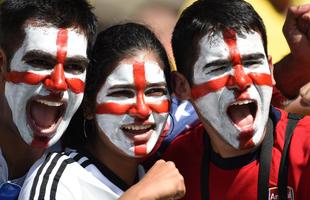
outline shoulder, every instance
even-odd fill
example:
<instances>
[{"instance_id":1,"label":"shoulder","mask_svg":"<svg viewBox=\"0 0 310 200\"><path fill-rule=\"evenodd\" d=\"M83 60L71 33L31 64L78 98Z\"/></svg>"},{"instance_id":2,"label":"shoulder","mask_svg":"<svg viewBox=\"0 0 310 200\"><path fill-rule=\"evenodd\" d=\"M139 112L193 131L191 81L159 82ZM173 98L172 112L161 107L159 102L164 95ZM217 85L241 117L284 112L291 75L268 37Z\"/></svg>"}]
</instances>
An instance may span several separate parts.
<instances>
[{"instance_id":1,"label":"shoulder","mask_svg":"<svg viewBox=\"0 0 310 200\"><path fill-rule=\"evenodd\" d=\"M310 170L310 116L304 116L300 119L299 119L293 131L290 142L289 147L289 152L290 164L293 170L302 169ZM274 121L275 126L274 139L274 147L278 150L273 153L279 152L281 154L283 151L284 145L286 138L286 133L287 129L290 119L296 119L300 117L292 115L282 110L278 109L274 109L271 113L271 117L276 114L278 116L276 121ZM271 118L274 120L275 118Z\"/></svg>"},{"instance_id":2,"label":"shoulder","mask_svg":"<svg viewBox=\"0 0 310 200\"><path fill-rule=\"evenodd\" d=\"M276 108L272 108L270 114L270 116L273 121L275 125L275 135L276 139L284 140L287 127L290 118L295 119L295 114L290 114L280 109ZM308 143L310 149L310 142L309 144L310 134L310 116L302 116L300 120L299 118L297 125L294 129L293 138L291 139L296 139L298 138L305 141L302 142L304 143ZM297 115L300 116L302 115Z\"/></svg>"},{"instance_id":3,"label":"shoulder","mask_svg":"<svg viewBox=\"0 0 310 200\"><path fill-rule=\"evenodd\" d=\"M57 187L60 185L66 184L74 181L74 174L78 174L79 167L76 167L79 165L71 165L76 162L69 156L64 153L49 153L41 157L31 168L28 173L20 194L20 199L48 199L56 196L56 191L62 190L65 187Z\"/></svg>"},{"instance_id":4,"label":"shoulder","mask_svg":"<svg viewBox=\"0 0 310 200\"><path fill-rule=\"evenodd\" d=\"M183 133L179 135L171 142L166 150L163 155L163 158L169 160L174 160L181 156L183 158L187 155L191 155L195 154L196 155L203 151L204 146L203 143L204 142L203 137L205 133L205 129L201 123L200 123Z\"/></svg>"}]
</instances>

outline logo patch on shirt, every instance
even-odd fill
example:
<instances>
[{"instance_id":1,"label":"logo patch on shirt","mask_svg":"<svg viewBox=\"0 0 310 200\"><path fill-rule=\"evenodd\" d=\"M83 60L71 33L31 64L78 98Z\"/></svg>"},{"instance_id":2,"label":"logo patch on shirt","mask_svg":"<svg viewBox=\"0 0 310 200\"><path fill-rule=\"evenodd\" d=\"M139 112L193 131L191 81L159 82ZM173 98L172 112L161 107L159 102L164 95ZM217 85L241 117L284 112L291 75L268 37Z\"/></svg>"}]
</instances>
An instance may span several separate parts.
<instances>
[{"instance_id":1,"label":"logo patch on shirt","mask_svg":"<svg viewBox=\"0 0 310 200\"><path fill-rule=\"evenodd\" d=\"M269 189L269 200L279 200L278 187L272 187L270 188ZM288 186L287 187L287 199L290 200L294 200L294 192L292 187Z\"/></svg>"}]
</instances>

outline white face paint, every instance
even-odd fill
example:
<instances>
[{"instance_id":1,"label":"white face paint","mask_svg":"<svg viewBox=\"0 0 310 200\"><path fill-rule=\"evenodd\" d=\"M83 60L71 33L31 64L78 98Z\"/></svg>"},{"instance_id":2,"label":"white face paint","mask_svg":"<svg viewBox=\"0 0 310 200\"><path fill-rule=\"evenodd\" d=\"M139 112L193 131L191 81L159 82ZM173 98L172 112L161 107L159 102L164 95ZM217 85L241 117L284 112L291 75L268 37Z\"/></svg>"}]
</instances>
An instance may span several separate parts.
<instances>
[{"instance_id":1,"label":"white face paint","mask_svg":"<svg viewBox=\"0 0 310 200\"><path fill-rule=\"evenodd\" d=\"M21 46L14 54L10 64L10 71L7 75L7 81L5 85L5 95L11 110L14 122L25 142L34 146L47 148L57 142L67 127L72 117L82 100L85 77L86 73L85 69L87 62L86 50L87 48L87 38L74 29L60 29L50 26L39 27L28 25L25 29L25 38Z\"/></svg>"},{"instance_id":2,"label":"white face paint","mask_svg":"<svg viewBox=\"0 0 310 200\"><path fill-rule=\"evenodd\" d=\"M139 63L134 61L125 63L120 63L108 77L104 84L97 95L97 112L96 117L97 123L103 134L105 134L113 144L125 154L134 157L141 157L151 152L160 136L167 120L169 108L169 96L166 87L166 82L163 71L156 61L144 60Z\"/></svg>"},{"instance_id":3,"label":"white face paint","mask_svg":"<svg viewBox=\"0 0 310 200\"><path fill-rule=\"evenodd\" d=\"M199 44L200 54L194 66L193 77L193 81L194 85L192 91L195 105L201 117L202 121L208 122L216 131L221 137L225 141L236 149L244 149L251 148L259 144L262 140L265 128L268 118L270 102L272 94L272 82L269 65L265 53L261 37L257 32L244 33L244 36L238 36L233 30L216 34L212 37L206 36L202 37Z\"/></svg>"}]
</instances>

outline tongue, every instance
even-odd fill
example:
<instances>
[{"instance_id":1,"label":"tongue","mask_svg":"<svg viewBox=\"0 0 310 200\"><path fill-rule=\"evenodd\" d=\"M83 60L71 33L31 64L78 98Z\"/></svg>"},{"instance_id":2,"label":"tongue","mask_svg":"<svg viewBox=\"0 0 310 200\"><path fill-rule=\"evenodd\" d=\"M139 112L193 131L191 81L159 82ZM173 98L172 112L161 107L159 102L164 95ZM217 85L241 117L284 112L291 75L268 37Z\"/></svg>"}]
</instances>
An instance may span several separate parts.
<instances>
[{"instance_id":1,"label":"tongue","mask_svg":"<svg viewBox=\"0 0 310 200\"><path fill-rule=\"evenodd\" d=\"M237 126L242 129L245 128L247 128L253 124L254 120L254 119L250 111L250 109L249 105L233 105L235 106L230 106L228 110L228 113L231 119L234 123Z\"/></svg>"},{"instance_id":2,"label":"tongue","mask_svg":"<svg viewBox=\"0 0 310 200\"><path fill-rule=\"evenodd\" d=\"M30 106L30 111L32 119L35 123L38 126L42 128L48 128L55 124L57 119L59 115L59 107L48 106L37 102L33 101Z\"/></svg>"}]
</instances>

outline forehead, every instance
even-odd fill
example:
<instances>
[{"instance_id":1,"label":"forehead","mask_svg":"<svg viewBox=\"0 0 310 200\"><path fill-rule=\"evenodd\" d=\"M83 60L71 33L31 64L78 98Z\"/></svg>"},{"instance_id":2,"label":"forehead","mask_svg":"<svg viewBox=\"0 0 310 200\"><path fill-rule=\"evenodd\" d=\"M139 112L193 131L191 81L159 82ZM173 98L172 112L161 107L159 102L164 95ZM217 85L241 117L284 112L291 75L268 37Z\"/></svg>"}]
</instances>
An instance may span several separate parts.
<instances>
[{"instance_id":1,"label":"forehead","mask_svg":"<svg viewBox=\"0 0 310 200\"><path fill-rule=\"evenodd\" d=\"M52 26L34 26L29 24L25 28L25 39L24 37L23 45L25 52L33 50L38 50L46 52L56 56L57 50L57 37L60 29ZM82 56L86 57L87 44L87 40L85 36L77 31L77 30L72 28L68 28L68 39L66 49L67 47L67 57L78 56Z\"/></svg>"},{"instance_id":2,"label":"forehead","mask_svg":"<svg viewBox=\"0 0 310 200\"><path fill-rule=\"evenodd\" d=\"M120 84L118 85L127 84L133 84L137 80L135 79L143 78L148 83L154 83L165 82L165 79L163 70L158 63L154 61L147 60L143 62L121 63L120 63L112 72L108 77L106 81L106 83L111 84ZM141 68L138 70L136 69ZM143 68L143 70L140 69Z\"/></svg>"},{"instance_id":3,"label":"forehead","mask_svg":"<svg viewBox=\"0 0 310 200\"><path fill-rule=\"evenodd\" d=\"M229 46L225 43L222 32L218 32L211 36L208 34L203 36L200 40L198 44L198 48L200 49L200 57L202 53L203 54L204 58L209 61L220 58L225 59L223 58L228 58L230 54ZM265 54L264 48L261 36L258 32L253 31L248 33L244 31L242 35L236 34L236 42L238 50L241 56L244 55L252 54L257 53L261 53Z\"/></svg>"}]
</instances>

